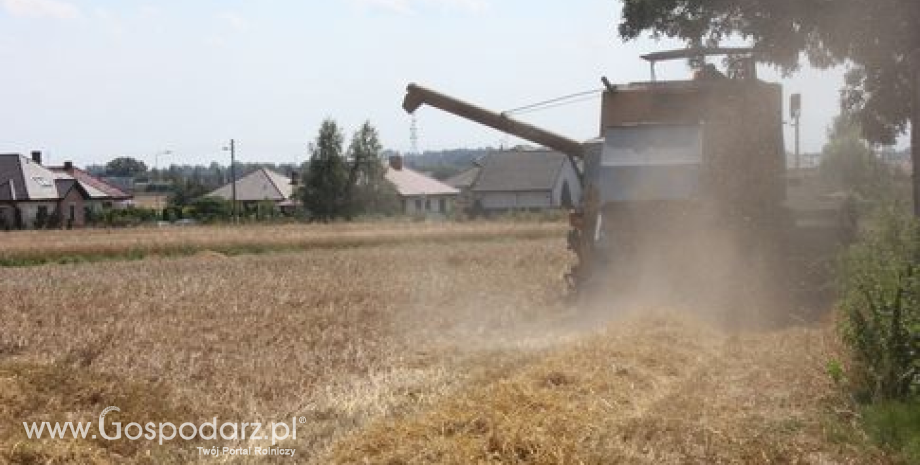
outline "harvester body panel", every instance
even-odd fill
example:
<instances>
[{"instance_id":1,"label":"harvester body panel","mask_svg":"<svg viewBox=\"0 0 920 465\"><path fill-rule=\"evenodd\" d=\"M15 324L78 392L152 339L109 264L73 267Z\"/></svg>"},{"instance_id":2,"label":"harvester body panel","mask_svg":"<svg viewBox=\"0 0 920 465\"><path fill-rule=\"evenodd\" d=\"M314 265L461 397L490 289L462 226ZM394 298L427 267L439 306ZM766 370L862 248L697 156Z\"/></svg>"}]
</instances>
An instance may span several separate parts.
<instances>
[{"instance_id":1,"label":"harvester body panel","mask_svg":"<svg viewBox=\"0 0 920 465\"><path fill-rule=\"evenodd\" d=\"M582 163L582 204L572 211L569 244L579 260L566 277L575 289L594 287L609 288L610 269L629 270L633 278L641 273L678 288L717 286L722 279L743 274L738 269L712 274L720 265L711 260L717 256L706 252L714 248L735 251L721 256L744 256L742 270L766 269L782 258L783 243L791 221L784 204L786 196L786 161L783 135L782 86L758 80L751 60L747 60L729 78L708 66L692 80L653 82L612 85L605 78L598 139L583 143L413 84L409 86L404 106L410 112L425 104L555 149ZM614 283L625 275L612 273ZM679 58L696 52L675 53ZM655 270L637 273L636 269Z\"/></svg>"},{"instance_id":2,"label":"harvester body panel","mask_svg":"<svg viewBox=\"0 0 920 465\"><path fill-rule=\"evenodd\" d=\"M659 200L686 200L700 197L703 159L702 129L700 125L672 125L644 124L630 126L606 127L603 147L601 153L589 153L585 160L586 182L597 186L601 203Z\"/></svg>"}]
</instances>

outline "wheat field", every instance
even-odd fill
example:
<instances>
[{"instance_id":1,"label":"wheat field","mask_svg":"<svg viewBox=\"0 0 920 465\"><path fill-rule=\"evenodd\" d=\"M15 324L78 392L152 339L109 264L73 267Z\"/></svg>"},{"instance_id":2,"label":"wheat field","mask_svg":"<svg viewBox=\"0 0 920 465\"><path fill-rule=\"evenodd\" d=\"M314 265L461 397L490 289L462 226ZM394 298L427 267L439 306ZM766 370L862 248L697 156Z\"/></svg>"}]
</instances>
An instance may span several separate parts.
<instances>
[{"instance_id":1,"label":"wheat field","mask_svg":"<svg viewBox=\"0 0 920 465\"><path fill-rule=\"evenodd\" d=\"M278 445L296 450L297 463L878 463L887 460L854 430L848 404L822 369L838 349L831 326L788 327L766 331L727 332L714 323L666 308L619 308L615 314L587 314L567 303L561 277L571 261L560 225L471 224L467 225L332 226L165 231L77 232L73 235L28 233L1 244L2 254L37 253L39 241L52 240L57 251L104 249L108 254L125 244L195 244L198 252L176 257L0 269L0 463L114 463L263 462L255 457L205 457L195 447L214 445L199 439L167 442L27 439L22 421L93 421L106 406L120 406L123 421L176 421L301 419L296 436ZM228 256L218 251L228 243L259 243L269 237L277 252ZM229 441L220 446L249 447L258 440Z\"/></svg>"}]
</instances>

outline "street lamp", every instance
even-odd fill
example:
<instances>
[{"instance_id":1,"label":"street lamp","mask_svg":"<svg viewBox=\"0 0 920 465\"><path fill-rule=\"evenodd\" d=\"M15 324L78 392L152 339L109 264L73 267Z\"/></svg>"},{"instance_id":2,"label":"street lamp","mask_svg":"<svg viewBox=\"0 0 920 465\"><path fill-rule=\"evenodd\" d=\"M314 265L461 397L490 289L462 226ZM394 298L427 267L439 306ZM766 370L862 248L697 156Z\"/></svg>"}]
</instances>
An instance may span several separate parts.
<instances>
[{"instance_id":1,"label":"street lamp","mask_svg":"<svg viewBox=\"0 0 920 465\"><path fill-rule=\"evenodd\" d=\"M158 179L157 178L157 182L161 180L161 174L159 170L159 157L162 155L172 155L173 152L170 150L164 150L155 153L154 156L155 157L154 170ZM156 192L156 202L157 214L160 215L162 214L161 209L161 196L162 192L159 192L160 186L157 186L158 192Z\"/></svg>"},{"instance_id":2,"label":"street lamp","mask_svg":"<svg viewBox=\"0 0 920 465\"><path fill-rule=\"evenodd\" d=\"M162 155L171 155L173 151L169 150L165 150L155 153L155 161L154 167L158 172L159 158Z\"/></svg>"},{"instance_id":3,"label":"street lamp","mask_svg":"<svg viewBox=\"0 0 920 465\"><path fill-rule=\"evenodd\" d=\"M231 174L231 185L232 207L232 215L234 223L238 223L237 204L237 198L235 156L235 140L231 138L229 147L224 147L223 151L229 151L231 156L231 162L230 166Z\"/></svg>"}]
</instances>

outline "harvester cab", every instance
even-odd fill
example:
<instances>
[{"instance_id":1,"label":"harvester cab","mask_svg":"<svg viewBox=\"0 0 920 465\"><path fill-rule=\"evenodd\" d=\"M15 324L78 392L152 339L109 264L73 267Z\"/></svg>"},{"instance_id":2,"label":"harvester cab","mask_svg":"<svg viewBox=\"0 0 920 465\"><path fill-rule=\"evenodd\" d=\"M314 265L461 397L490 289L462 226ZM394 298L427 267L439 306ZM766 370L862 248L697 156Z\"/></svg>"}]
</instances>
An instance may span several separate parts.
<instances>
[{"instance_id":1,"label":"harvester cab","mask_svg":"<svg viewBox=\"0 0 920 465\"><path fill-rule=\"evenodd\" d=\"M705 262L713 247L726 245L759 260L776 251L786 223L783 205L785 194L785 163L781 85L757 80L753 50L734 48L696 48L645 55L653 73L650 81L614 86L605 77L598 138L583 143L413 84L409 86L403 107L411 113L425 104L556 150L578 160L582 166L583 200L571 214L570 246L579 260L567 275L570 285L579 291L625 285L643 275L654 275L658 282L678 287L708 285L689 278L700 275L694 268L713 268ZM658 81L655 67L660 61L686 59L694 66L694 76L688 80ZM723 73L705 60L716 55L723 57L727 68Z\"/></svg>"}]
</instances>

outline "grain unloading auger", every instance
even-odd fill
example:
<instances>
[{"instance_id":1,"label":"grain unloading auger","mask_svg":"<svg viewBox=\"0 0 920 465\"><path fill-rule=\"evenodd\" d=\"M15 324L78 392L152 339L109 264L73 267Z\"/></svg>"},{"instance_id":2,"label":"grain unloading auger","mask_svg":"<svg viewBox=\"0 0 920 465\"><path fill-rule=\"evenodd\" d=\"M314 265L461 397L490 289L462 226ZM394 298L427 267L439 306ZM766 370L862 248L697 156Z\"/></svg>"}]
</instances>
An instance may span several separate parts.
<instances>
[{"instance_id":1,"label":"grain unloading auger","mask_svg":"<svg viewBox=\"0 0 920 465\"><path fill-rule=\"evenodd\" d=\"M566 277L575 290L602 289L606 291L644 277L673 288L714 285L721 278L695 279L716 266L707 262L715 256L715 247L743 257L737 261L749 277L750 271L778 263L791 221L784 206L786 192L781 85L758 80L751 49L688 49L643 56L652 66L652 81L613 86L605 78L600 123L600 138L583 143L411 83L402 106L411 114L425 104L563 153L579 162L584 194L580 205L572 213L569 243L579 260ZM699 65L692 80L656 81L654 71L656 62L675 59L692 59ZM729 65L725 75L704 61L710 55L724 55ZM743 279L736 269L718 275L726 279Z\"/></svg>"},{"instance_id":2,"label":"grain unloading auger","mask_svg":"<svg viewBox=\"0 0 920 465\"><path fill-rule=\"evenodd\" d=\"M403 108L410 114L415 113L422 105L427 105L540 145L559 151L572 159L575 167L582 167L587 145L578 141L489 110L413 83L409 85L403 103ZM580 263L586 263L589 244L581 239L587 236L581 233L584 214L572 212L572 217L579 219L572 221L574 229L570 234L570 246L576 253ZM576 265L567 276L570 286L577 289L579 275L583 275L584 266ZM580 178L584 184L584 173L580 172Z\"/></svg>"}]
</instances>

